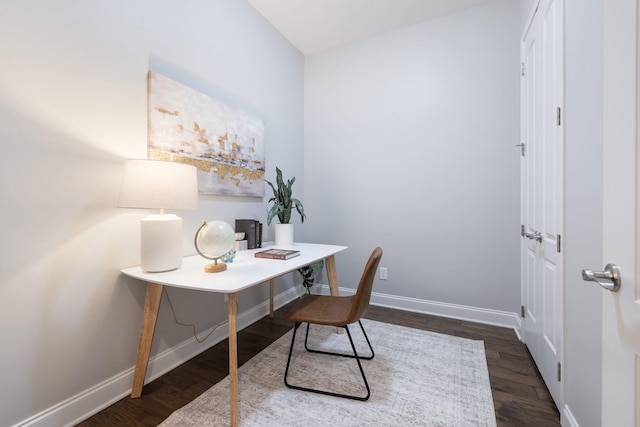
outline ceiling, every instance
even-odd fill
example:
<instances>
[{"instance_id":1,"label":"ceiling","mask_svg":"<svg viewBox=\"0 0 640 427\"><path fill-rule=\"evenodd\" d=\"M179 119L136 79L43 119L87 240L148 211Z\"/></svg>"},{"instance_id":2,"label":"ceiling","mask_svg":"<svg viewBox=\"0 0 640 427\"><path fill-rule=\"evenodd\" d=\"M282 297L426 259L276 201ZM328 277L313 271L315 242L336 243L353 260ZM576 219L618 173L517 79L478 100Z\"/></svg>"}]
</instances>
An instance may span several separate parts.
<instances>
[{"instance_id":1,"label":"ceiling","mask_svg":"<svg viewBox=\"0 0 640 427\"><path fill-rule=\"evenodd\" d=\"M298 49L306 55L322 52L345 44L370 37L381 33L428 20L454 12L492 2L493 0L247 0L256 9Z\"/></svg>"}]
</instances>

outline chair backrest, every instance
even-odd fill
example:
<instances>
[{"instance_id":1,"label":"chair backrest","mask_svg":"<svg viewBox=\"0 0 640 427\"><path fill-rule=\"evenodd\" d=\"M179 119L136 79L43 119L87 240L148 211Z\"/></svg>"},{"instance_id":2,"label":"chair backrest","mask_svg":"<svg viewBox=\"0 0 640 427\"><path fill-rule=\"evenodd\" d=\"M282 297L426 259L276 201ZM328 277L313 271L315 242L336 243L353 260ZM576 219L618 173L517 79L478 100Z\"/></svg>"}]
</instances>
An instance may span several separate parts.
<instances>
[{"instance_id":1,"label":"chair backrest","mask_svg":"<svg viewBox=\"0 0 640 427\"><path fill-rule=\"evenodd\" d=\"M380 262L383 252L381 248L377 246L372 253L365 267L356 292L349 315L347 324L353 323L359 320L365 313L369 305L372 291L373 284L378 266Z\"/></svg>"}]
</instances>

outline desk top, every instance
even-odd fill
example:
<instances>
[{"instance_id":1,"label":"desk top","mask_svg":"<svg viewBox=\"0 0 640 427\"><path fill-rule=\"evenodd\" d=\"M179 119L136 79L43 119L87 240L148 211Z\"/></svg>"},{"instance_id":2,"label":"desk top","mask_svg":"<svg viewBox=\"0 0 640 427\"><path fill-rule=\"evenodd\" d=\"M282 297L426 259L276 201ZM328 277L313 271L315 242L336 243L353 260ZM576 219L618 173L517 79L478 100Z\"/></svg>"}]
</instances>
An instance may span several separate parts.
<instances>
[{"instance_id":1,"label":"desk top","mask_svg":"<svg viewBox=\"0 0 640 427\"><path fill-rule=\"evenodd\" d=\"M141 270L140 266L127 268L120 270L123 274L143 281L181 288L220 293L233 293L251 287L331 256L348 248L343 246L303 243L295 243L285 249L300 250L300 256L285 260L255 258L253 253L270 248L275 248L275 246L266 246L257 249L238 251L232 263L227 263L227 271L216 273L204 273L204 266L213 262L198 255L185 257L180 268L168 272L152 273Z\"/></svg>"}]
</instances>

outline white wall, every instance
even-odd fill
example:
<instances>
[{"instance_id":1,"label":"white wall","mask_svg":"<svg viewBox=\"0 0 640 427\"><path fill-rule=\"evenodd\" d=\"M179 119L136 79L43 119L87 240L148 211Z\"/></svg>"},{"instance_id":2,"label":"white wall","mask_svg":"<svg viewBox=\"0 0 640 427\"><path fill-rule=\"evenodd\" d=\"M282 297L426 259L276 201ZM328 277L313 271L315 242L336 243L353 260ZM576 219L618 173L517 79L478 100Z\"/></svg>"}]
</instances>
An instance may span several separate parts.
<instances>
[{"instance_id":1,"label":"white wall","mask_svg":"<svg viewBox=\"0 0 640 427\"><path fill-rule=\"evenodd\" d=\"M304 226L308 240L347 245L351 248L337 260L341 286L355 288L365 261L376 244L385 250L381 265L389 269L388 281L377 280L373 291L385 294L516 313L520 305L519 239L519 150L513 146L519 142L519 70L520 2L502 0L388 33L324 53L306 57L305 70L305 208L309 217Z\"/></svg>"},{"instance_id":2,"label":"white wall","mask_svg":"<svg viewBox=\"0 0 640 427\"><path fill-rule=\"evenodd\" d=\"M138 221L146 212L117 208L123 159L146 157L146 73L150 68L266 121L267 178L273 180L275 164L298 179L296 191L303 198L303 57L244 0L192 0L188 2L165 0L58 0L4 0L0 5L0 141L4 149L0 162L0 198L3 208L0 245L0 335L2 342L0 425L13 425L130 369L134 364L145 288L142 284L119 276L119 269L139 263ZM191 242L194 231L203 219L222 219L231 222L239 216L266 220L267 199L201 196L199 211L178 212L185 219L184 254L194 253ZM226 317L226 307L221 296L171 290L180 320L196 323L201 331ZM191 330L175 325L164 300L152 356L188 338ZM268 290L264 289L239 295L240 312L266 299Z\"/></svg>"},{"instance_id":3,"label":"white wall","mask_svg":"<svg viewBox=\"0 0 640 427\"><path fill-rule=\"evenodd\" d=\"M602 290L596 285L582 281L581 270L585 268L602 269L602 264L602 93L602 0L565 0L566 68L566 95L565 118L566 127L565 176L566 193L565 208L565 368L565 406L580 427L599 427L601 420L601 389Z\"/></svg>"}]
</instances>

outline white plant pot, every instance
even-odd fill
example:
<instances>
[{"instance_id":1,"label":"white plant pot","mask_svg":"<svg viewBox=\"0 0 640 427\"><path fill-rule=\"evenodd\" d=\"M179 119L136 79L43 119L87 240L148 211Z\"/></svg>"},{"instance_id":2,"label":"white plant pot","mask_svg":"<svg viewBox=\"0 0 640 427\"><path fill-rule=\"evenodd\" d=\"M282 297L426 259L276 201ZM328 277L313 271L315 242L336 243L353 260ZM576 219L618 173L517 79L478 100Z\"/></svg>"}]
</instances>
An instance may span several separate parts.
<instances>
[{"instance_id":1,"label":"white plant pot","mask_svg":"<svg viewBox=\"0 0 640 427\"><path fill-rule=\"evenodd\" d=\"M294 228L293 224L275 224L275 245L279 247L292 246L294 241Z\"/></svg>"}]
</instances>

